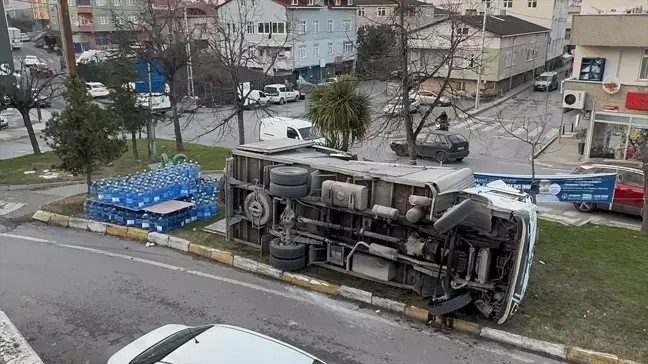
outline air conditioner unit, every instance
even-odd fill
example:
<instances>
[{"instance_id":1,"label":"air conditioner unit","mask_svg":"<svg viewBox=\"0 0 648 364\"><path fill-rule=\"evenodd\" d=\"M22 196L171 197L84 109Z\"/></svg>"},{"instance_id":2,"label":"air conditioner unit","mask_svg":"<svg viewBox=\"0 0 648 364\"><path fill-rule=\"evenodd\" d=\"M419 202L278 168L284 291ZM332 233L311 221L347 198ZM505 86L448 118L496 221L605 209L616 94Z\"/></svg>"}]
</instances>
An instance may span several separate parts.
<instances>
[{"instance_id":1,"label":"air conditioner unit","mask_svg":"<svg viewBox=\"0 0 648 364\"><path fill-rule=\"evenodd\" d=\"M582 91L564 90L562 106L563 108L576 109L582 110L585 105L585 100L586 92Z\"/></svg>"}]
</instances>

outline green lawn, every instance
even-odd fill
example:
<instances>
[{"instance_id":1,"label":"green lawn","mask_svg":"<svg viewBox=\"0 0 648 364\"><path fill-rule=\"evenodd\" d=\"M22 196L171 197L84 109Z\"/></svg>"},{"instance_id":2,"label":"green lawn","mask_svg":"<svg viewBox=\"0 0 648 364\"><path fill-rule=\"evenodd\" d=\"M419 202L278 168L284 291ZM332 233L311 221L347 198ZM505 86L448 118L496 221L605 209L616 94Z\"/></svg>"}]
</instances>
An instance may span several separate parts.
<instances>
[{"instance_id":1,"label":"green lawn","mask_svg":"<svg viewBox=\"0 0 648 364\"><path fill-rule=\"evenodd\" d=\"M68 173L62 173L61 177L49 179L42 178L43 170L51 170L53 165L59 164L58 158L50 151L37 156L29 155L6 160L0 160L0 185L9 185L54 182L70 180L85 180L84 176L68 176ZM141 163L134 159L130 141L127 142L129 149L122 157L105 167L93 177L93 179L119 175L124 175L148 169L147 153L147 144L145 139L140 139L137 144ZM228 155L230 149L189 143L185 143L185 154L191 159L198 162L204 170L215 170L224 169L225 159ZM174 140L156 139L158 156L165 152L171 159L176 153ZM25 174L26 171L36 171L32 174Z\"/></svg>"}]
</instances>

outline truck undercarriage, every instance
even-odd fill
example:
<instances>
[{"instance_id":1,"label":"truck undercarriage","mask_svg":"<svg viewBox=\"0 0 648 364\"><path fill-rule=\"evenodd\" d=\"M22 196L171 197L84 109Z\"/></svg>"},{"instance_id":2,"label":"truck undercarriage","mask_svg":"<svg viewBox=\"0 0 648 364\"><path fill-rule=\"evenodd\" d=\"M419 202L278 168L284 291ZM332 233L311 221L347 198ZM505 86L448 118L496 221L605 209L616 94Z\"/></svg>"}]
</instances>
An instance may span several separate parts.
<instances>
[{"instance_id":1,"label":"truck undercarriage","mask_svg":"<svg viewBox=\"0 0 648 364\"><path fill-rule=\"evenodd\" d=\"M415 291L428 300L428 309L432 315L447 315L472 303L484 316L503 322L516 310L526 289L537 231L536 209L527 196L502 184L475 188L472 170L466 169L397 165L349 160L348 156L302 141L286 139L239 146L227 161L225 187L227 238L258 247L268 254L271 265L284 270L297 270L307 265L315 264L348 274Z\"/></svg>"}]
</instances>

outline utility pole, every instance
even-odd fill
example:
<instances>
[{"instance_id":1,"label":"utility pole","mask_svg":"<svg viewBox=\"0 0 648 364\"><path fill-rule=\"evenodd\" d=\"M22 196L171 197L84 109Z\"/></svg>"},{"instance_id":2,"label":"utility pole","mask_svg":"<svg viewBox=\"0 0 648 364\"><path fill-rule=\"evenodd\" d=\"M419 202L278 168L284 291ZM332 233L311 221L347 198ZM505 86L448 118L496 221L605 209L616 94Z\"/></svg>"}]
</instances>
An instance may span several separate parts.
<instances>
[{"instance_id":1,"label":"utility pole","mask_svg":"<svg viewBox=\"0 0 648 364\"><path fill-rule=\"evenodd\" d=\"M192 65L191 44L191 38L189 30L187 7L188 3L185 2L184 7L184 21L186 36L185 43L186 41L186 50L188 59L187 66L188 95L190 97L194 97L194 90L193 69Z\"/></svg>"},{"instance_id":2,"label":"utility pole","mask_svg":"<svg viewBox=\"0 0 648 364\"><path fill-rule=\"evenodd\" d=\"M74 45L72 35L72 30L71 26L70 17L67 0L59 0L61 16L60 23L61 39L62 37L67 67L69 76L74 76L77 74L76 61L74 51Z\"/></svg>"},{"instance_id":3,"label":"utility pole","mask_svg":"<svg viewBox=\"0 0 648 364\"><path fill-rule=\"evenodd\" d=\"M480 93L482 77L483 67L483 56L485 48L486 31L487 11L487 1L482 0L483 8L482 32L481 37L481 47L479 60L478 71L477 88L476 92L475 105L474 109L477 110L480 106Z\"/></svg>"},{"instance_id":4,"label":"utility pole","mask_svg":"<svg viewBox=\"0 0 648 364\"><path fill-rule=\"evenodd\" d=\"M147 124L147 140L148 144L149 160L151 163L155 162L156 156L155 130L155 125L153 120L152 99L152 76L151 65L152 64L148 63L148 85L149 97L148 101L149 113L149 120Z\"/></svg>"}]
</instances>

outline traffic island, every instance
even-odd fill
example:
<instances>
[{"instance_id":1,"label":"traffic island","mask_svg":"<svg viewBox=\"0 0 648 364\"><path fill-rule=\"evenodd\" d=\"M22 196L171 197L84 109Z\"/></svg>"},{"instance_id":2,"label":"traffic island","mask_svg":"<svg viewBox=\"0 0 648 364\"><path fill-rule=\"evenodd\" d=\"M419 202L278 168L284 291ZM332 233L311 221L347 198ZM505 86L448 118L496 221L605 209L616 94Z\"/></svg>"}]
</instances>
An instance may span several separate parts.
<instances>
[{"instance_id":1,"label":"traffic island","mask_svg":"<svg viewBox=\"0 0 648 364\"><path fill-rule=\"evenodd\" d=\"M468 315L455 318L432 317L425 308L425 302L412 293L312 266L298 272L283 272L268 265L255 249L226 241L221 237L202 232L202 227L214 221L207 220L175 231L170 234L148 233L146 241L181 251L256 274L366 305L394 312L435 327L445 327L548 356L573 362L590 363L634 363L617 356L643 361L648 360L648 349L645 345L648 318L645 314L645 283L648 279L648 271L639 269L648 259L648 239L631 230L590 225L579 228L543 221L529 290L518 313L501 326L474 315ZM124 235L110 224L76 218L74 223L67 226L128 238L128 230ZM38 210L34 215L35 220L51 223L53 213ZM595 347L615 354L582 349L588 347Z\"/></svg>"}]
</instances>

